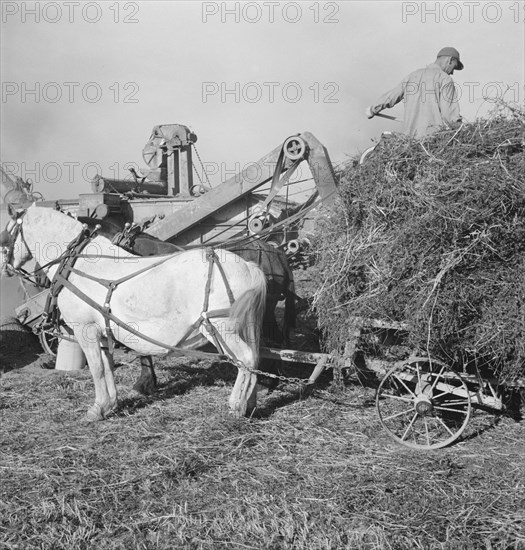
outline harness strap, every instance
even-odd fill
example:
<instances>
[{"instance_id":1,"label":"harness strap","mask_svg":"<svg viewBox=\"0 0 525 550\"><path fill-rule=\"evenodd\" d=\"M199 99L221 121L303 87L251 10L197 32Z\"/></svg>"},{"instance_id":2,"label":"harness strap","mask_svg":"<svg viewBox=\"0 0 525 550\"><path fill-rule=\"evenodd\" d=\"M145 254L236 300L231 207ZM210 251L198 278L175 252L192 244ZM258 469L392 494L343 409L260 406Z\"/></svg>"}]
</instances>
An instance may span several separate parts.
<instances>
[{"instance_id":1,"label":"harness strap","mask_svg":"<svg viewBox=\"0 0 525 550\"><path fill-rule=\"evenodd\" d=\"M217 265L225 286L230 305L234 303L235 299L223 268L215 251L211 248L207 249L206 256L209 266L202 313L180 341L178 347L165 344L141 333L117 317L112 313L110 304L113 293L119 285L168 261L173 255L164 256L161 260L129 274L116 280L100 279L77 269L73 266L78 258L90 256L80 254L90 241L92 236L84 229L80 235L69 244L64 255L60 259L58 267L51 283L51 290L47 298L41 325L51 322L56 325L58 318L57 298L61 290L66 288L97 311L103 315L109 352L113 353L116 339L111 328L110 320L118 326L146 341L180 355L191 355L202 358L217 357L217 355L193 350L184 350L179 346L188 339L191 334L203 324L214 341L216 348L221 352L220 357L238 362L217 329L210 321L210 317L227 317L230 310L225 308L208 312L212 278L214 265ZM94 281L107 288L104 304L100 305L70 282L69 277L71 273L81 276Z\"/></svg>"},{"instance_id":2,"label":"harness strap","mask_svg":"<svg viewBox=\"0 0 525 550\"><path fill-rule=\"evenodd\" d=\"M59 275L58 278L63 286L85 302L120 327L141 339L181 356L192 355L198 358L220 358L224 360L236 359L223 354L215 354L206 352L202 352L194 350L186 350L180 347L168 345L141 333L114 315L111 311L106 312L104 307L99 305L91 298L76 287L68 280Z\"/></svg>"},{"instance_id":3,"label":"harness strap","mask_svg":"<svg viewBox=\"0 0 525 550\"><path fill-rule=\"evenodd\" d=\"M231 358L234 358L234 355L231 351L215 326L211 323L209 319L209 315L203 313L201 316L201 323L204 324L214 341L215 346L217 350L221 351Z\"/></svg>"},{"instance_id":4,"label":"harness strap","mask_svg":"<svg viewBox=\"0 0 525 550\"><path fill-rule=\"evenodd\" d=\"M20 235L22 242L28 251L30 248L26 241L23 230L22 221L26 213L26 209L22 213L17 214L13 228L9 231L6 229L0 233L0 245L3 247L8 247L8 253L7 263L10 264L12 258L17 237ZM32 273L30 273L21 267L15 268L8 266L9 270L17 275L38 287L42 288L45 286L36 280L36 270Z\"/></svg>"},{"instance_id":5,"label":"harness strap","mask_svg":"<svg viewBox=\"0 0 525 550\"><path fill-rule=\"evenodd\" d=\"M87 230L83 229L79 235L68 245L65 253L61 256L56 273L51 281L50 291L47 297L46 302L42 316L42 320L39 327L50 323L54 325L58 325L58 313L57 302L58 296L64 285L63 281L66 281L69 276L69 270L74 264L80 252L86 247L90 240L91 236ZM65 278L60 274L65 271Z\"/></svg>"},{"instance_id":6,"label":"harness strap","mask_svg":"<svg viewBox=\"0 0 525 550\"><path fill-rule=\"evenodd\" d=\"M216 255L213 249L207 249L206 255L208 262L208 274L205 288L205 292L203 305L202 310L203 312L207 312L209 304L209 299L213 269L213 266L215 262Z\"/></svg>"},{"instance_id":7,"label":"harness strap","mask_svg":"<svg viewBox=\"0 0 525 550\"><path fill-rule=\"evenodd\" d=\"M225 340L221 336L219 332L213 324L209 321L210 312L208 312L210 289L214 264L217 266L222 277L231 307L235 300L224 270L214 249L208 247L206 255L209 263L208 278L206 285L204 302L202 314L198 321L199 325L204 324L207 330L213 339L216 347L219 351L222 351L233 358L233 354L226 344ZM229 315L229 310L226 310L226 314Z\"/></svg>"},{"instance_id":8,"label":"harness strap","mask_svg":"<svg viewBox=\"0 0 525 550\"><path fill-rule=\"evenodd\" d=\"M233 357L224 340L213 324L209 320L210 317L220 317L229 315L229 309L215 310L211 312L208 311L212 277L214 264L217 266L224 282L230 305L233 305L235 299L232 292L224 270L214 249L209 247L206 251L206 258L208 262L208 275L205 288L205 292L201 316L192 324L179 343L185 342L196 329L203 323L212 337L215 345L219 351L221 350Z\"/></svg>"},{"instance_id":9,"label":"harness strap","mask_svg":"<svg viewBox=\"0 0 525 550\"><path fill-rule=\"evenodd\" d=\"M107 288L107 294L103 305L100 310L103 313L108 341L108 346L110 353L113 353L115 339L109 323L109 319L111 298L114 291L120 284L129 280L142 273L152 269L164 263L169 260L171 256L164 257L163 259L114 281L92 276L73 267L75 262L79 258L88 257L88 255L83 255L79 254L86 245L88 241L84 241L82 247L76 246L71 247L72 252L68 254L70 248L64 257L66 261L60 263L52 283L52 292L48 295L49 307L53 307L52 312L53 316L52 322L56 325L57 317L57 311L56 304L58 295L64 285L63 281L68 279L69 275L73 273L94 281ZM56 280L60 280L62 284L56 285L56 291L53 290L53 286ZM46 302L46 307L44 311L48 311L48 305Z\"/></svg>"},{"instance_id":10,"label":"harness strap","mask_svg":"<svg viewBox=\"0 0 525 550\"><path fill-rule=\"evenodd\" d=\"M116 280L101 279L101 278L90 275L75 268L71 265L64 266L64 269L70 272L81 276L99 283L109 289L113 284L115 288L122 283L127 281L164 263L173 257L174 253L165 257L161 260L129 274ZM102 256L92 255L96 258L101 258L105 257L115 259L111 256ZM80 255L76 258L85 258L90 257L90 255Z\"/></svg>"},{"instance_id":11,"label":"harness strap","mask_svg":"<svg viewBox=\"0 0 525 550\"><path fill-rule=\"evenodd\" d=\"M108 343L108 350L110 354L113 354L115 345L115 338L112 331L109 320L109 316L111 313L110 305L112 294L116 287L115 283L109 283L108 289L103 307L104 315L105 326Z\"/></svg>"},{"instance_id":12,"label":"harness strap","mask_svg":"<svg viewBox=\"0 0 525 550\"><path fill-rule=\"evenodd\" d=\"M211 283L211 276L213 268L213 264L217 266L224 282L227 294L229 299L230 305L233 305L235 299L232 292L223 267L214 249L209 247L207 250L207 258L209 262L209 272L206 293L207 291L206 300L206 306L202 311L207 311L207 301L209 293L209 287Z\"/></svg>"}]
</instances>

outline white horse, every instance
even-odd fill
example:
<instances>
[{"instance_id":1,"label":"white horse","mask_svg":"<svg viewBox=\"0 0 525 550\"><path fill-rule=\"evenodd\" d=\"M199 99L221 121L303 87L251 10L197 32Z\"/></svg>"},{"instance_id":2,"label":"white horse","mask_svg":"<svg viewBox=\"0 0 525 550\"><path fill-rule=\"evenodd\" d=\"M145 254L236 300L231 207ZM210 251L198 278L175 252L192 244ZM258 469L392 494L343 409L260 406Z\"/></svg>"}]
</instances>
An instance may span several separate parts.
<instances>
[{"instance_id":1,"label":"white horse","mask_svg":"<svg viewBox=\"0 0 525 550\"><path fill-rule=\"evenodd\" d=\"M160 257L138 257L117 247L104 237L95 236L79 254L68 276L62 271L67 280L58 294L57 303L62 318L72 331L86 356L95 386L95 402L86 413L87 421L102 420L118 406L111 346L112 338L142 355L159 355L174 351L171 347L198 348L209 340L238 366L238 375L228 403L232 411L240 415L250 414L256 404L256 374L250 371L258 366L259 342L266 296L266 282L263 272L255 263L245 261L235 254L223 250L211 255L202 248ZM19 269L33 256L51 281L56 277L60 261L67 256L68 247L82 232L84 226L73 218L52 209L34 204L22 212L10 211L11 219L2 235L3 256L3 271Z\"/></svg>"}]
</instances>

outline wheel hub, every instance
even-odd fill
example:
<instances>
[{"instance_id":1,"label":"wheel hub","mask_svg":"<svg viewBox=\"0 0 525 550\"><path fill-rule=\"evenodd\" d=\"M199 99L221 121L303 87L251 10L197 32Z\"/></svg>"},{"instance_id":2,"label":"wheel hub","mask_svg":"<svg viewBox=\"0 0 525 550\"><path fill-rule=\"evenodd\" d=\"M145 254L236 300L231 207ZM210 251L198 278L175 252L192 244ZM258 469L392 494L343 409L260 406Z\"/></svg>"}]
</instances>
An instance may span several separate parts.
<instances>
[{"instance_id":1,"label":"wheel hub","mask_svg":"<svg viewBox=\"0 0 525 550\"><path fill-rule=\"evenodd\" d=\"M426 394L421 394L415 397L414 403L415 411L421 416L427 416L431 414L433 410L433 404L431 400Z\"/></svg>"}]
</instances>

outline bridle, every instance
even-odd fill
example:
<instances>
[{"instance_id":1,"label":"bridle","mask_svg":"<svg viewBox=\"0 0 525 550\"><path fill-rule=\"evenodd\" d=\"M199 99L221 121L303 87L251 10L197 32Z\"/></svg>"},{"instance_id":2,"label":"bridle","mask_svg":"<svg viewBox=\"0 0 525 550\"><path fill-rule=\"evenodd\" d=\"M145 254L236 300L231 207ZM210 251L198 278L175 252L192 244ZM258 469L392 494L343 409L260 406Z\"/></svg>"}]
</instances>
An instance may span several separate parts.
<instances>
[{"instance_id":1,"label":"bridle","mask_svg":"<svg viewBox=\"0 0 525 550\"><path fill-rule=\"evenodd\" d=\"M30 249L25 239L23 232L23 218L27 210L24 210L13 215L12 219L14 222L13 226L9 229L3 230L0 237L0 243L3 249L4 259L2 269L10 273L15 274L30 280L30 274L24 269L22 267L16 268L12 265L15 247L18 237L21 236L21 242L29 253L30 255Z\"/></svg>"}]
</instances>

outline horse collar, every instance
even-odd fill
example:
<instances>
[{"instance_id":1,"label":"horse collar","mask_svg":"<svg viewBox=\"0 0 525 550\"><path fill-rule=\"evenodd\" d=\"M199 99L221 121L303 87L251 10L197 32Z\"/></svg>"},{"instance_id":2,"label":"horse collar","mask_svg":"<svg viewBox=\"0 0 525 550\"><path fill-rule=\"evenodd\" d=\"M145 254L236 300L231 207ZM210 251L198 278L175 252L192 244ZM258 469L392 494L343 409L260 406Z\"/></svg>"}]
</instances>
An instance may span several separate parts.
<instances>
[{"instance_id":1,"label":"horse collar","mask_svg":"<svg viewBox=\"0 0 525 550\"><path fill-rule=\"evenodd\" d=\"M51 318L53 323L58 329L58 313L57 302L58 296L68 279L74 265L81 252L87 245L93 236L89 232L85 226L82 231L68 246L66 250L58 259L49 263L58 263L58 267L51 281L50 291L48 295L44 309L43 317L44 323L48 323Z\"/></svg>"}]
</instances>

